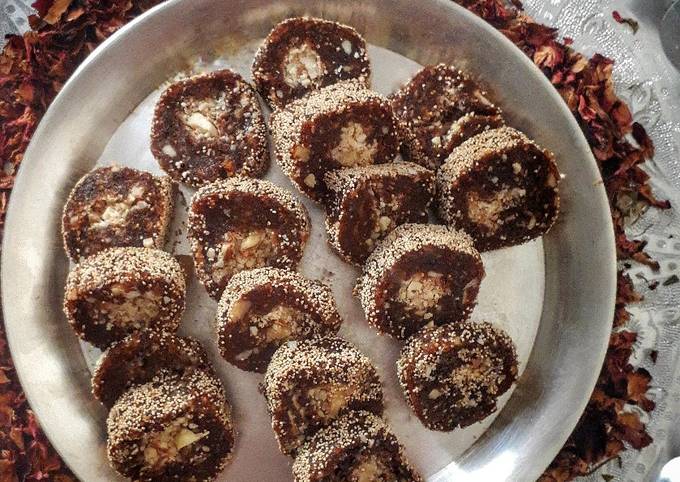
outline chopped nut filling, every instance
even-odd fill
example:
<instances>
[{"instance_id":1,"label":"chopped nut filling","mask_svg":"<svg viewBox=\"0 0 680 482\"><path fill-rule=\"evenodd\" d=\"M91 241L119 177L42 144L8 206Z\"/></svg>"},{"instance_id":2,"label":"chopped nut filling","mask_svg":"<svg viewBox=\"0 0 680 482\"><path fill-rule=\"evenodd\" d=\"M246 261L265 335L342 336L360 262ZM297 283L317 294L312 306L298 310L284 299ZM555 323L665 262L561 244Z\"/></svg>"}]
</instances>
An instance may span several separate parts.
<instances>
[{"instance_id":1,"label":"chopped nut filling","mask_svg":"<svg viewBox=\"0 0 680 482\"><path fill-rule=\"evenodd\" d=\"M255 337L262 338L267 343L287 341L291 336L299 331L299 327L307 324L308 315L294 308L287 306L279 305L263 316L254 316L248 322L250 334ZM241 300L236 303L232 309L232 319L243 319L252 305L251 301ZM236 356L240 361L249 358L252 354L260 352L259 348L252 348L241 352Z\"/></svg>"},{"instance_id":2,"label":"chopped nut filling","mask_svg":"<svg viewBox=\"0 0 680 482\"><path fill-rule=\"evenodd\" d=\"M298 393L293 398L293 404L302 418L312 417L326 421L336 418L340 411L345 408L355 391L354 386L345 384L337 384L329 383L310 388L307 392L308 403L303 406L300 402Z\"/></svg>"},{"instance_id":3,"label":"chopped nut filling","mask_svg":"<svg viewBox=\"0 0 680 482\"><path fill-rule=\"evenodd\" d=\"M188 422L186 417L180 417L171 422L163 431L150 433L142 447L142 452L145 463L155 469L161 469L167 464L175 461L180 462L184 461L189 451L182 452L182 449L190 446L208 435L208 432L198 433L188 428Z\"/></svg>"},{"instance_id":4,"label":"chopped nut filling","mask_svg":"<svg viewBox=\"0 0 680 482\"><path fill-rule=\"evenodd\" d=\"M372 163L378 149L376 140L367 145L367 135L362 124L355 122L350 122L341 128L340 141L337 146L332 149L331 156L343 166L347 167L368 165Z\"/></svg>"},{"instance_id":5,"label":"chopped nut filling","mask_svg":"<svg viewBox=\"0 0 680 482\"><path fill-rule=\"evenodd\" d=\"M140 185L135 185L130 191L125 199L115 196L107 196L104 200L104 204L98 209L96 205L92 206L87 215L91 229L104 229L113 226L118 226L124 224L128 215L132 211L149 207L148 203L142 199L145 193L144 187Z\"/></svg>"},{"instance_id":6,"label":"chopped nut filling","mask_svg":"<svg viewBox=\"0 0 680 482\"><path fill-rule=\"evenodd\" d=\"M257 229L259 230L229 232L225 234L225 241L216 248L208 247L205 253L207 261L212 264L212 279L218 283L226 277L230 277L233 273L243 270L264 266L275 253L275 246L277 242L277 236L274 230L268 229Z\"/></svg>"},{"instance_id":7,"label":"chopped nut filling","mask_svg":"<svg viewBox=\"0 0 680 482\"><path fill-rule=\"evenodd\" d=\"M389 216L385 215L385 211L394 211L390 209L382 209L382 210L375 206L373 206L373 219L375 219L375 223L372 230L370 237L373 242L368 245L372 245L375 240L381 239L388 233L392 230L394 226L394 222Z\"/></svg>"},{"instance_id":8,"label":"chopped nut filling","mask_svg":"<svg viewBox=\"0 0 680 482\"><path fill-rule=\"evenodd\" d=\"M251 301L241 299L234 304L231 309L230 314L230 319L237 321L243 319L250 309L252 305Z\"/></svg>"},{"instance_id":9,"label":"chopped nut filling","mask_svg":"<svg viewBox=\"0 0 680 482\"><path fill-rule=\"evenodd\" d=\"M502 213L506 210L518 205L526 194L525 189L515 187L510 189L505 189L498 191L495 195L488 199L481 198L477 192L472 192L467 195L468 205L468 217L474 222L484 226L494 233L501 225Z\"/></svg>"},{"instance_id":10,"label":"chopped nut filling","mask_svg":"<svg viewBox=\"0 0 680 482\"><path fill-rule=\"evenodd\" d=\"M355 391L354 387L350 385L334 384L329 384L313 388L309 390L308 395L311 399L315 401L314 405L316 405L317 414L328 419L335 418L338 414L348 403Z\"/></svg>"},{"instance_id":11,"label":"chopped nut filling","mask_svg":"<svg viewBox=\"0 0 680 482\"><path fill-rule=\"evenodd\" d=\"M138 329L148 325L148 322L156 318L160 312L160 305L161 297L153 291L148 291L142 294L138 291L126 291L122 285L113 285L110 290L114 296L124 295L125 299L122 303L118 302L105 301L101 301L99 305L99 310L102 314L106 314L109 321L119 326L133 326Z\"/></svg>"},{"instance_id":12,"label":"chopped nut filling","mask_svg":"<svg viewBox=\"0 0 680 482\"><path fill-rule=\"evenodd\" d=\"M354 467L349 475L349 481L354 482L367 482L390 481L395 480L394 473L379 459L375 456L372 455L367 457L356 465Z\"/></svg>"},{"instance_id":13,"label":"chopped nut filling","mask_svg":"<svg viewBox=\"0 0 680 482\"><path fill-rule=\"evenodd\" d=\"M220 136L219 130L217 126L218 120L224 113L226 109L226 96L223 92L219 97L215 98L197 99L191 99L183 101L181 105L182 109L180 116L181 122L188 127L189 131L194 138L198 140ZM234 115L238 115L237 111Z\"/></svg>"},{"instance_id":14,"label":"chopped nut filling","mask_svg":"<svg viewBox=\"0 0 680 482\"><path fill-rule=\"evenodd\" d=\"M442 274L431 271L427 273L417 273L406 280L402 281L398 294L398 300L405 305L407 310L418 316L426 318L431 318L441 298L447 294L448 290L444 278Z\"/></svg>"},{"instance_id":15,"label":"chopped nut filling","mask_svg":"<svg viewBox=\"0 0 680 482\"><path fill-rule=\"evenodd\" d=\"M480 379L486 381L486 388L489 394L494 395L498 393L500 384L502 383L505 377L501 374L496 374L494 368L488 358L482 355L476 355L468 350L463 351L468 353L463 358L471 357L471 361L454 369L450 376L451 386L454 386L461 393L461 399L457 403L463 407L475 407L480 403L478 390L474 390Z\"/></svg>"},{"instance_id":16,"label":"chopped nut filling","mask_svg":"<svg viewBox=\"0 0 680 482\"><path fill-rule=\"evenodd\" d=\"M298 330L298 326L303 323L308 316L296 309L288 306L278 305L271 311L257 320L257 325L264 327L265 338L267 342L279 340L287 339Z\"/></svg>"},{"instance_id":17,"label":"chopped nut filling","mask_svg":"<svg viewBox=\"0 0 680 482\"><path fill-rule=\"evenodd\" d=\"M325 71L321 58L313 48L306 42L301 45L290 49L284 61L284 66L283 70L285 83L292 87L302 86L309 87L317 79L324 75Z\"/></svg>"}]
</instances>

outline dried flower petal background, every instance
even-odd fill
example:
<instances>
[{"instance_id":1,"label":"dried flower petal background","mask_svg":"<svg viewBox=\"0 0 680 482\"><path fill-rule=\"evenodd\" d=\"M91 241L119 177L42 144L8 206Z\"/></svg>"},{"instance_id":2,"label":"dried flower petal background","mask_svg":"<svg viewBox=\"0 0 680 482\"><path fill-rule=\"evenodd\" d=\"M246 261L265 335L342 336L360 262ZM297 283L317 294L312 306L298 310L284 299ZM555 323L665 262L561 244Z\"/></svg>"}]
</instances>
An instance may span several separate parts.
<instances>
[{"instance_id":1,"label":"dried flower petal background","mask_svg":"<svg viewBox=\"0 0 680 482\"><path fill-rule=\"evenodd\" d=\"M679 423L675 410L679 402L680 371L676 370L678 350L671 345L680 332L680 309L671 302L678 297L677 271L680 260L680 228L668 201L677 190L680 171L677 146L680 128L667 119L680 119L679 103L670 97L678 94L662 82L662 76L655 73L654 57L642 55L639 35L644 34L645 22L640 22L638 35L634 31L647 2L636 0L526 0L526 8L517 0L456 0L498 28L534 60L562 95L582 127L601 168L612 207L620 264L618 299L608 355L590 403L572 436L543 476L542 481L562 481L597 472L597 480L642 480L662 456L663 447L670 446L664 427ZM151 0L37 0L33 5L39 14L26 17L32 10L20 0L0 0L0 31L27 30L23 36L10 35L0 57L0 173L0 230L17 169L36 125L63 83L88 53L130 19L159 2ZM40 430L19 385L0 324L0 481L49 480L64 482L74 479ZM560 26L560 31L533 21L526 11L541 22ZM611 59L595 52L601 50L620 61L615 68ZM656 149L645 129L650 130L656 142ZM577 51L574 46L567 34L576 39Z\"/></svg>"}]
</instances>

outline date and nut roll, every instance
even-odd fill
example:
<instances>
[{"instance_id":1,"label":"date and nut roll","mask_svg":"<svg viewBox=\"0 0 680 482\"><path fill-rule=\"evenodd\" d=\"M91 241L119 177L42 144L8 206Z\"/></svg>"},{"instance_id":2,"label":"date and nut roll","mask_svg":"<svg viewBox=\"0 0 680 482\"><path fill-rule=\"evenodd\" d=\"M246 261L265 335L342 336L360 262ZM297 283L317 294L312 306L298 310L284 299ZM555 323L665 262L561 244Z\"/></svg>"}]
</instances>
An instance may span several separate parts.
<instances>
[{"instance_id":1,"label":"date and nut roll","mask_svg":"<svg viewBox=\"0 0 680 482\"><path fill-rule=\"evenodd\" d=\"M176 332L185 307L185 278L182 268L173 256L159 249L129 248L112 248L85 259L70 272L67 278L63 308L69 322L79 337L99 348L104 349L132 333L146 330Z\"/></svg>"},{"instance_id":2,"label":"date and nut roll","mask_svg":"<svg viewBox=\"0 0 680 482\"><path fill-rule=\"evenodd\" d=\"M336 337L327 337L316 339L287 342L276 351L266 372L262 387L272 421L272 427L281 450L285 454L294 455L298 448L318 431L346 412L357 410L364 410L380 415L383 410L382 386L376 370L368 358L347 341Z\"/></svg>"},{"instance_id":3,"label":"date and nut roll","mask_svg":"<svg viewBox=\"0 0 680 482\"><path fill-rule=\"evenodd\" d=\"M414 163L399 162L365 167L346 168L330 172L326 176L326 183L330 192L329 199L326 208L326 229L329 242L336 252L346 261L358 265L363 264L378 242L396 227L408 223L426 223L428 219L428 209L433 200L435 189L433 172Z\"/></svg>"},{"instance_id":4,"label":"date and nut roll","mask_svg":"<svg viewBox=\"0 0 680 482\"><path fill-rule=\"evenodd\" d=\"M327 192L324 176L330 171L342 168L392 162L398 153L400 127L387 100L379 94L369 90L356 81L344 81L310 93L305 97L290 103L284 108L274 112L271 118L271 129L278 162L284 172L301 191L317 202L325 203Z\"/></svg>"},{"instance_id":5,"label":"date and nut roll","mask_svg":"<svg viewBox=\"0 0 680 482\"><path fill-rule=\"evenodd\" d=\"M183 375L186 371L195 369L208 371L212 369L205 350L198 341L192 338L182 337L166 332L143 331L135 333L109 347L98 360L92 379L92 393L103 405L110 409L119 397L131 387L149 382L162 372Z\"/></svg>"},{"instance_id":6,"label":"date and nut roll","mask_svg":"<svg viewBox=\"0 0 680 482\"><path fill-rule=\"evenodd\" d=\"M406 139L402 146L402 153L405 159L415 162L431 169L437 169L445 160L453 149L469 138L486 130L504 126L500 109L490 101L486 92L471 78L454 67L446 64L439 64L424 67L405 85L391 96L391 102L396 114L405 124Z\"/></svg>"},{"instance_id":7,"label":"date and nut roll","mask_svg":"<svg viewBox=\"0 0 680 482\"><path fill-rule=\"evenodd\" d=\"M514 344L509 336L502 330L484 322L476 323L468 321L424 330L416 335L404 346L397 364L398 377L408 404L426 428L441 431L451 431L458 427L466 427L484 419L496 410L498 398L511 388L518 375L518 363Z\"/></svg>"},{"instance_id":8,"label":"date and nut roll","mask_svg":"<svg viewBox=\"0 0 680 482\"><path fill-rule=\"evenodd\" d=\"M386 333L400 340L405 340L423 327L463 321L468 318L476 303L480 285L485 273L480 255L474 247L469 236L462 232L438 225L406 224L397 228L382 241L368 258L355 289L364 310L368 322L382 333Z\"/></svg>"},{"instance_id":9,"label":"date and nut roll","mask_svg":"<svg viewBox=\"0 0 680 482\"><path fill-rule=\"evenodd\" d=\"M541 148L519 131L509 127L484 132L467 141L453 152L437 174L437 196L439 217L452 227L463 230L472 236L476 246L481 252L520 244L541 236L549 230L558 216L560 200L558 186L560 175L552 153Z\"/></svg>"},{"instance_id":10,"label":"date and nut roll","mask_svg":"<svg viewBox=\"0 0 680 482\"><path fill-rule=\"evenodd\" d=\"M303 205L290 193L268 181L241 177L209 184L198 190L193 197L190 208L188 232L197 276L212 297L218 300L231 277L240 271L267 266L294 270L299 263L310 232L309 216Z\"/></svg>"},{"instance_id":11,"label":"date and nut roll","mask_svg":"<svg viewBox=\"0 0 680 482\"><path fill-rule=\"evenodd\" d=\"M108 458L113 468L122 475L136 481L212 481L219 474L231 457L233 451L235 435L230 407L226 400L223 388L219 380L209 372L194 370L180 376L160 373L153 381L132 388L123 394L113 406L107 420L108 444Z\"/></svg>"},{"instance_id":12,"label":"date and nut roll","mask_svg":"<svg viewBox=\"0 0 680 482\"><path fill-rule=\"evenodd\" d=\"M162 168L176 181L198 187L206 183L239 175L258 177L265 173L269 165L269 155L264 117L254 89L235 72L227 69L194 76L171 84L163 93L156 106L151 130L151 151Z\"/></svg>"},{"instance_id":13,"label":"date and nut roll","mask_svg":"<svg viewBox=\"0 0 680 482\"><path fill-rule=\"evenodd\" d=\"M230 363L244 370L264 373L274 352L284 342L336 334L342 321L329 286L319 281L308 279L292 271L266 267L240 272L231 279L220 300L216 317L217 342L222 356Z\"/></svg>"},{"instance_id":14,"label":"date and nut roll","mask_svg":"<svg viewBox=\"0 0 680 482\"><path fill-rule=\"evenodd\" d=\"M357 411L344 414L327 427L321 430L300 449L293 465L293 474L295 482L420 482L424 481L407 460L404 449L387 425L380 417L366 411Z\"/></svg>"},{"instance_id":15,"label":"date and nut roll","mask_svg":"<svg viewBox=\"0 0 680 482\"><path fill-rule=\"evenodd\" d=\"M321 19L296 17L285 20L274 27L256 54L252 69L252 76L259 92L273 108L281 107L293 100L302 97L310 91L344 80L355 79L368 87L370 76L370 67L365 41L355 29L345 25Z\"/></svg>"},{"instance_id":16,"label":"date and nut roll","mask_svg":"<svg viewBox=\"0 0 680 482\"><path fill-rule=\"evenodd\" d=\"M166 176L156 177L149 173L126 167L112 166L93 169L82 177L72 190L64 207L62 218L62 231L64 247L70 259L75 262L111 247L142 247L162 249L164 244L173 209L174 185L170 178Z\"/></svg>"}]
</instances>

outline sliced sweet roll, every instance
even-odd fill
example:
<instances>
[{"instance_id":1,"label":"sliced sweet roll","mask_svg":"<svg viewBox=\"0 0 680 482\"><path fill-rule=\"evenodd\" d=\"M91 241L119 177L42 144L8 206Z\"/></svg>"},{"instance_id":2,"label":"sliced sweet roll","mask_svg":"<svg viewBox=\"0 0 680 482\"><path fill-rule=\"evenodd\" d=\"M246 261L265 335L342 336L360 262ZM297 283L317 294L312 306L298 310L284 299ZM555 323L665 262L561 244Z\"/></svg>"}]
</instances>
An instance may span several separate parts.
<instances>
[{"instance_id":1,"label":"sliced sweet roll","mask_svg":"<svg viewBox=\"0 0 680 482\"><path fill-rule=\"evenodd\" d=\"M328 425L339 416L349 411L364 410L377 414L383 414L383 399L380 379L370 360L347 341L334 337L288 342L276 351L266 372L262 388L266 398L274 432L280 448L284 454L294 455L297 449L321 428Z\"/></svg>"},{"instance_id":2,"label":"sliced sweet roll","mask_svg":"<svg viewBox=\"0 0 680 482\"><path fill-rule=\"evenodd\" d=\"M403 446L381 418L369 412L359 411L344 414L327 427L321 430L300 449L293 465L293 474L295 482L419 482L423 480L407 460Z\"/></svg>"},{"instance_id":3,"label":"sliced sweet roll","mask_svg":"<svg viewBox=\"0 0 680 482\"><path fill-rule=\"evenodd\" d=\"M269 156L264 118L254 89L235 72L228 70L222 70L199 75L174 83L163 92L155 110L151 134L151 151L162 168L175 180L197 187L216 180L241 175L257 177L265 172L269 164Z\"/></svg>"},{"instance_id":4,"label":"sliced sweet roll","mask_svg":"<svg viewBox=\"0 0 680 482\"><path fill-rule=\"evenodd\" d=\"M120 397L111 410L107 420L108 442L108 458L113 468L122 475L136 481L211 481L222 470L232 455L235 435L229 406L220 382L209 372L194 369L183 376L161 374L148 383L131 388Z\"/></svg>"},{"instance_id":5,"label":"sliced sweet roll","mask_svg":"<svg viewBox=\"0 0 680 482\"><path fill-rule=\"evenodd\" d=\"M496 410L498 398L508 390L517 379L518 365L514 343L504 331L488 323L476 323L467 321L424 330L412 338L404 347L397 363L398 377L408 404L427 428L440 431L451 431L458 427L465 427L484 419Z\"/></svg>"},{"instance_id":6,"label":"sliced sweet roll","mask_svg":"<svg viewBox=\"0 0 680 482\"><path fill-rule=\"evenodd\" d=\"M540 236L548 231L556 220L559 210L559 195L558 184L560 175L552 154L527 138L523 133L508 127L485 132L467 141L453 152L437 174L438 215L450 226L464 230L472 236L478 249L484 251L520 244Z\"/></svg>"},{"instance_id":7,"label":"sliced sweet roll","mask_svg":"<svg viewBox=\"0 0 680 482\"><path fill-rule=\"evenodd\" d=\"M239 177L213 183L198 190L192 199L189 215L189 235L197 277L213 298L219 299L230 278L239 271L268 266L287 269L295 269L300 261L310 230L309 216L303 205L288 192L268 181Z\"/></svg>"},{"instance_id":8,"label":"sliced sweet roll","mask_svg":"<svg viewBox=\"0 0 680 482\"><path fill-rule=\"evenodd\" d=\"M111 408L117 399L131 387L149 382L162 372L180 375L191 369L212 370L205 350L197 340L178 336L167 332L144 331L133 334L109 347L99 359L92 378L92 393L106 408Z\"/></svg>"},{"instance_id":9,"label":"sliced sweet roll","mask_svg":"<svg viewBox=\"0 0 680 482\"><path fill-rule=\"evenodd\" d=\"M71 192L63 209L62 224L63 243L68 256L75 262L108 248L132 246L162 249L173 210L174 185L168 176L156 177L149 173L126 167L112 166L94 169L81 178Z\"/></svg>"},{"instance_id":10,"label":"sliced sweet roll","mask_svg":"<svg viewBox=\"0 0 680 482\"><path fill-rule=\"evenodd\" d=\"M453 123L446 134L443 139L442 151L445 155L440 163L443 163L453 150L469 139L484 132L502 127L506 124L500 115L479 115L474 113L470 113L463 116Z\"/></svg>"},{"instance_id":11,"label":"sliced sweet roll","mask_svg":"<svg viewBox=\"0 0 680 482\"><path fill-rule=\"evenodd\" d=\"M326 176L326 183L330 192L326 210L326 226L329 242L340 256L348 262L361 265L373 250L376 244L397 226L407 223L426 223L428 219L428 208L433 200L435 188L433 172L414 163L399 162L365 167L346 168L330 172Z\"/></svg>"},{"instance_id":12,"label":"sliced sweet roll","mask_svg":"<svg viewBox=\"0 0 680 482\"><path fill-rule=\"evenodd\" d=\"M322 282L307 279L292 271L268 267L244 271L233 276L226 288L219 303L216 319L217 340L222 356L228 361L241 369L263 373L266 369L273 354L280 345L288 341L335 334L339 329L342 321L330 288Z\"/></svg>"},{"instance_id":13,"label":"sliced sweet roll","mask_svg":"<svg viewBox=\"0 0 680 482\"><path fill-rule=\"evenodd\" d=\"M323 202L327 193L324 177L327 172L341 168L385 163L393 161L398 152L399 142L397 132L400 128L387 100L380 95L367 89L357 81L344 81L311 93L307 96L291 103L272 115L271 128L278 161L282 169L300 190L316 201Z\"/></svg>"},{"instance_id":14,"label":"sliced sweet roll","mask_svg":"<svg viewBox=\"0 0 680 482\"><path fill-rule=\"evenodd\" d=\"M398 339L405 340L423 327L463 321L468 317L475 305L480 285L485 273L480 255L474 247L471 238L464 233L438 225L406 224L398 227L381 242L366 261L355 291L359 298L368 321L381 332L389 334Z\"/></svg>"},{"instance_id":15,"label":"sliced sweet roll","mask_svg":"<svg viewBox=\"0 0 680 482\"><path fill-rule=\"evenodd\" d=\"M64 311L69 322L79 337L99 348L104 349L132 333L145 330L176 332L185 307L185 279L183 270L174 257L158 249L129 248L112 248L85 259L69 273L65 288Z\"/></svg>"},{"instance_id":16,"label":"sliced sweet roll","mask_svg":"<svg viewBox=\"0 0 680 482\"><path fill-rule=\"evenodd\" d=\"M334 22L315 18L302 18L298 17L285 20L274 27L256 54L252 69L253 78L259 92L269 103L272 107L280 107L295 99L300 98L310 91L344 80L355 79L368 87L370 75L370 66L367 54L365 40L351 27Z\"/></svg>"},{"instance_id":17,"label":"sliced sweet roll","mask_svg":"<svg viewBox=\"0 0 680 482\"><path fill-rule=\"evenodd\" d=\"M431 169L437 169L445 160L454 148L465 140L485 130L502 126L504 122L501 116L501 111L490 101L486 92L468 76L454 67L446 64L440 64L425 67L397 92L391 96L391 102L395 112L405 125L406 138L402 148L403 157Z\"/></svg>"}]
</instances>

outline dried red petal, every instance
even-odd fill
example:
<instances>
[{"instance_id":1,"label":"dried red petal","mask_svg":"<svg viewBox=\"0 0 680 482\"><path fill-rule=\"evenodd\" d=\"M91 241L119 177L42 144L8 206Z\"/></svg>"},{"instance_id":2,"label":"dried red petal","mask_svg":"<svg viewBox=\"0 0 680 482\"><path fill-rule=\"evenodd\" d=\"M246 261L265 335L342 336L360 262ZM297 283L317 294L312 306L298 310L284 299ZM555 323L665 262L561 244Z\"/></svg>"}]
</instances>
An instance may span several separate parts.
<instances>
[{"instance_id":1,"label":"dried red petal","mask_svg":"<svg viewBox=\"0 0 680 482\"><path fill-rule=\"evenodd\" d=\"M54 0L36 0L31 6L38 11L39 15L42 17L46 16L49 10L54 2Z\"/></svg>"},{"instance_id":2,"label":"dried red petal","mask_svg":"<svg viewBox=\"0 0 680 482\"><path fill-rule=\"evenodd\" d=\"M648 398L647 395L652 377L647 370L640 368L631 373L627 378L627 384L628 402L636 404L648 412L654 409L655 403Z\"/></svg>"},{"instance_id":3,"label":"dried red petal","mask_svg":"<svg viewBox=\"0 0 680 482\"><path fill-rule=\"evenodd\" d=\"M612 16L617 23L629 25L633 31L634 35L639 29L639 23L635 20L631 18L627 18L622 16L618 11L614 10L612 13Z\"/></svg>"},{"instance_id":4,"label":"dried red petal","mask_svg":"<svg viewBox=\"0 0 680 482\"><path fill-rule=\"evenodd\" d=\"M563 62L564 58L564 48L556 43L552 41L537 48L534 54L533 59L536 65L540 67L546 67L552 69Z\"/></svg>"},{"instance_id":5,"label":"dried red petal","mask_svg":"<svg viewBox=\"0 0 680 482\"><path fill-rule=\"evenodd\" d=\"M52 4L45 15L42 15L45 22L49 24L53 24L57 22L68 8L72 1L73 0L53 0Z\"/></svg>"}]
</instances>

